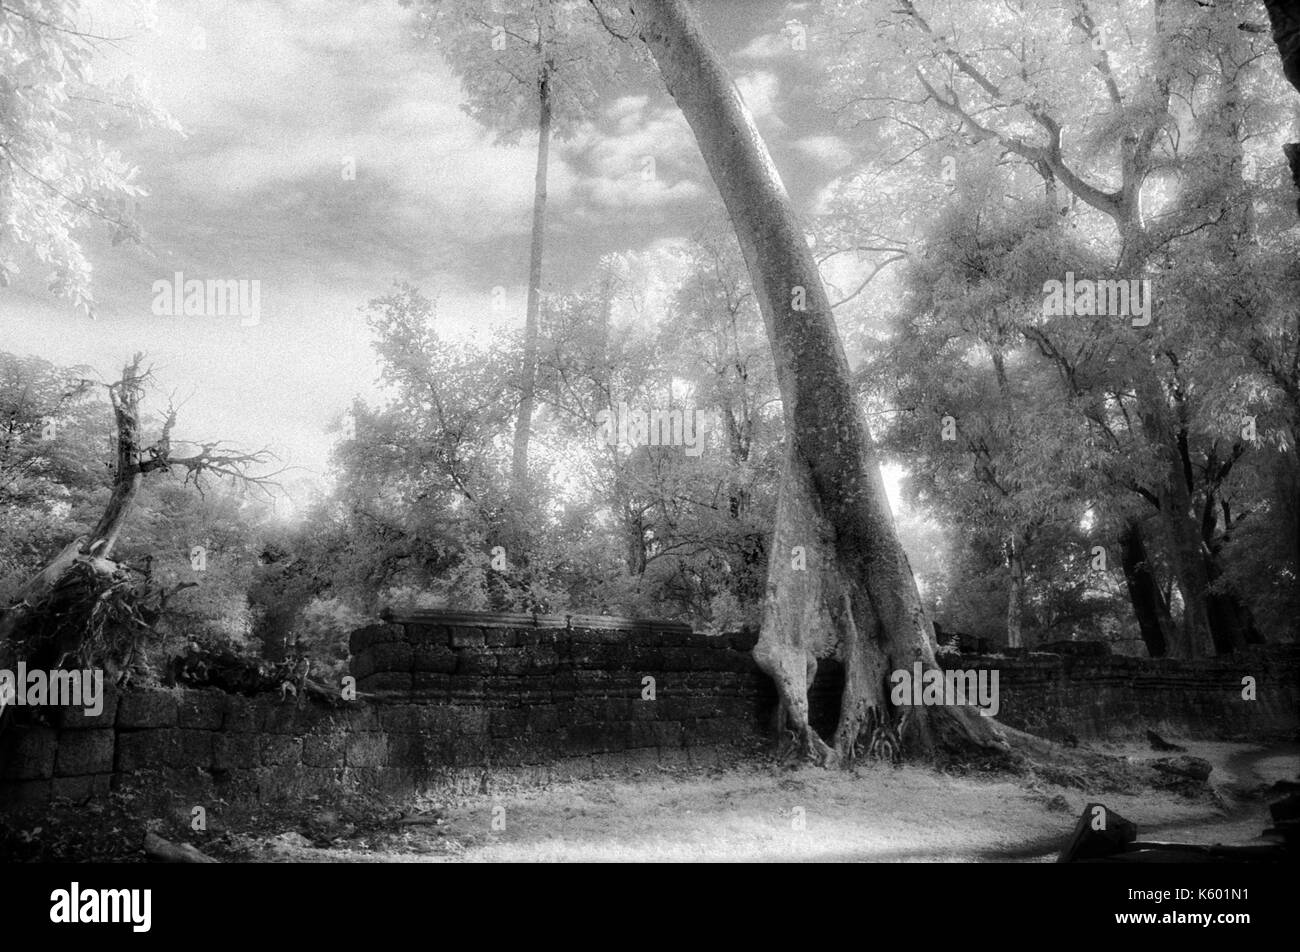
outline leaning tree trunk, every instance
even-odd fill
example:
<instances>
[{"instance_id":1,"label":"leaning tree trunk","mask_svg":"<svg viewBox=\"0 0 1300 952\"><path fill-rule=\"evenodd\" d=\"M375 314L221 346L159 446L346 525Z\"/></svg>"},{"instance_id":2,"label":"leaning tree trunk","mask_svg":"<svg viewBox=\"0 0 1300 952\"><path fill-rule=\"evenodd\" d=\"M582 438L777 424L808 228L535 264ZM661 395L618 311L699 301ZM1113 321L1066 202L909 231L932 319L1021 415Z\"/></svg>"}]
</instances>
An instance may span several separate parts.
<instances>
[{"instance_id":1,"label":"leaning tree trunk","mask_svg":"<svg viewBox=\"0 0 1300 952\"><path fill-rule=\"evenodd\" d=\"M775 166L740 95L683 0L639 0L634 5L641 34L691 128L736 231L772 347L785 416L786 452L762 627L754 658L774 678L794 739L822 763L851 761L862 735L870 752L897 753L900 746L924 755L940 742L1002 748L1006 743L989 720L968 707L909 708L901 723L889 702L888 673L917 663L935 668L932 628L924 613L908 562L897 540L881 476L823 284ZM818 657L836 651L845 668L845 687L832 748L808 724L807 688Z\"/></svg>"},{"instance_id":2,"label":"leaning tree trunk","mask_svg":"<svg viewBox=\"0 0 1300 952\"><path fill-rule=\"evenodd\" d=\"M116 466L111 494L103 514L89 537L79 537L69 544L18 593L18 599L0 618L0 661L8 657L10 639L19 636L43 607L46 598L75 564L89 559L96 571L107 572L112 564L106 561L133 507L146 467L141 465L140 420L141 375L139 371L142 355L138 354L124 370L121 381L108 388L118 433L116 441Z\"/></svg>"},{"instance_id":3,"label":"leaning tree trunk","mask_svg":"<svg viewBox=\"0 0 1300 952\"><path fill-rule=\"evenodd\" d=\"M514 435L512 462L512 490L517 501L525 497L532 418L534 414L545 218L547 199L547 181L552 118L549 75L544 67L538 81L539 135L536 168L529 274L525 319L524 344L520 381L521 397Z\"/></svg>"},{"instance_id":4,"label":"leaning tree trunk","mask_svg":"<svg viewBox=\"0 0 1300 952\"><path fill-rule=\"evenodd\" d=\"M1166 656L1174 639L1172 621L1167 600L1157 582L1145 544L1140 524L1135 521L1126 526L1119 539L1123 572L1131 602L1141 635L1150 657L1157 658Z\"/></svg>"},{"instance_id":5,"label":"leaning tree trunk","mask_svg":"<svg viewBox=\"0 0 1300 952\"><path fill-rule=\"evenodd\" d=\"M111 495L104 512L90 537L86 552L100 558L108 558L132 509L146 470L141 464L142 452L140 410L139 405L142 394L142 383L139 373L141 355L137 355L132 363L125 368L122 380L110 393L117 433L116 446L116 465Z\"/></svg>"}]
</instances>

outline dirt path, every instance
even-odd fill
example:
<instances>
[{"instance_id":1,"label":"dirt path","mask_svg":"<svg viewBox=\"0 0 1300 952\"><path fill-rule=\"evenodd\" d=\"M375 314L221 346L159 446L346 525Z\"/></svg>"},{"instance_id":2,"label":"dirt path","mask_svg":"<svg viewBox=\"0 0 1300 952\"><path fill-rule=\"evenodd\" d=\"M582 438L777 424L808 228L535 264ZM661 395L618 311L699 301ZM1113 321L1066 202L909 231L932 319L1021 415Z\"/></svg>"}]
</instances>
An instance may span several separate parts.
<instances>
[{"instance_id":1,"label":"dirt path","mask_svg":"<svg viewBox=\"0 0 1300 952\"><path fill-rule=\"evenodd\" d=\"M1300 776L1300 743L1267 747L1246 745L1218 745L1204 753L1195 753L1215 763L1215 773L1211 776L1229 806L1226 815L1208 817L1198 821L1159 825L1141 833L1142 839L1204 844L1264 842L1258 839L1262 830L1271 825L1267 801L1249 793L1282 780L1296 781Z\"/></svg>"},{"instance_id":2,"label":"dirt path","mask_svg":"<svg viewBox=\"0 0 1300 952\"><path fill-rule=\"evenodd\" d=\"M491 794L447 799L428 798L411 806L432 822L316 850L291 836L278 842L247 843L252 858L274 861L390 862L705 861L1051 861L1086 801L1099 800L1135 822L1143 839L1177 839L1187 842L1249 842L1262 831L1266 805L1246 795L1272 779L1295 778L1300 752L1297 746L1264 748L1245 744L1183 742L1191 754L1212 761L1217 799L1155 792L1116 794L1049 786L1027 787L1004 775L946 775L922 767L876 767L845 773L809 768L786 770L748 765L716 770L646 770L619 777L539 786L498 786ZM1099 749L1140 759L1159 756L1140 746L1108 745Z\"/></svg>"},{"instance_id":3,"label":"dirt path","mask_svg":"<svg viewBox=\"0 0 1300 952\"><path fill-rule=\"evenodd\" d=\"M1105 797L1100 798L1137 824L1139 838L1146 841L1159 841L1206 845L1223 844L1264 844L1259 834L1271 824L1267 800L1258 793L1279 780L1300 779L1300 744L1278 744L1269 746L1223 742L1178 741L1190 754L1208 760L1214 767L1210 783L1220 803L1202 805L1202 809L1191 816L1166 817L1160 808L1144 813L1127 813ZM988 856L992 859L1040 861L1054 860L1060 841L1049 839L1027 844L1002 856ZM1138 744L1102 744L1098 750L1138 760L1147 760L1165 756Z\"/></svg>"}]
</instances>

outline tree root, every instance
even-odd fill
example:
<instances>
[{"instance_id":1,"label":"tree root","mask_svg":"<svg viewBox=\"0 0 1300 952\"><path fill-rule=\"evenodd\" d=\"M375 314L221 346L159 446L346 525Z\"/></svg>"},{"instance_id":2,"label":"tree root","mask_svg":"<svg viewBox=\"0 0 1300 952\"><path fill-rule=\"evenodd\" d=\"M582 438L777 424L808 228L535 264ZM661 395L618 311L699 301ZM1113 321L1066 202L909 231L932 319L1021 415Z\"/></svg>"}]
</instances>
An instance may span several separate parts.
<instances>
[{"instance_id":1,"label":"tree root","mask_svg":"<svg viewBox=\"0 0 1300 952\"><path fill-rule=\"evenodd\" d=\"M777 760L783 763L795 760L812 763L818 766L831 767L839 765L841 759L836 750L826 744L806 720L801 723L793 715L783 699L777 710Z\"/></svg>"},{"instance_id":2,"label":"tree root","mask_svg":"<svg viewBox=\"0 0 1300 952\"><path fill-rule=\"evenodd\" d=\"M906 760L941 768L970 769L1028 775L1051 785L1106 792L1179 789L1192 794L1206 790L1206 785L1113 755L1071 747L983 718L974 730L965 717L980 717L968 708L907 708L896 723L888 708L872 707L848 757L825 742L811 726L784 725L779 733L779 759L783 762L797 761L829 769L850 767L856 760L899 765Z\"/></svg>"},{"instance_id":3,"label":"tree root","mask_svg":"<svg viewBox=\"0 0 1300 952\"><path fill-rule=\"evenodd\" d=\"M870 759L887 762L896 765L902 762L903 754L903 746L900 733L905 724L906 713L897 728L887 712L878 707L872 707L868 713L868 717L863 733L868 739L865 748L865 754Z\"/></svg>"}]
</instances>

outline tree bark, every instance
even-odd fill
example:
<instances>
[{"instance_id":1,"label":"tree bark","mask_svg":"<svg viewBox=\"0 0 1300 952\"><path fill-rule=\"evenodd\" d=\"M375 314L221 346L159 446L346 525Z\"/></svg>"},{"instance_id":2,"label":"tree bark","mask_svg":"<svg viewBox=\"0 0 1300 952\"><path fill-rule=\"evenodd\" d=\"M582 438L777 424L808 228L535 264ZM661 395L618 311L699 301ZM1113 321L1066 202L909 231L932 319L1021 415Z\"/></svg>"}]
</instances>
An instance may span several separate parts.
<instances>
[{"instance_id":1,"label":"tree bark","mask_svg":"<svg viewBox=\"0 0 1300 952\"><path fill-rule=\"evenodd\" d=\"M1230 654L1237 650L1253 644L1261 644L1265 641L1255 624L1253 613L1233 588L1222 591L1210 591L1207 600L1207 608L1215 652L1220 655Z\"/></svg>"},{"instance_id":2,"label":"tree bark","mask_svg":"<svg viewBox=\"0 0 1300 952\"><path fill-rule=\"evenodd\" d=\"M0 617L0 644L4 644L24 630L35 615L40 612L45 599L74 564L87 558L102 560L107 559L133 506L145 469L141 464L139 401L141 394L140 363L144 357L138 353L131 363L126 366L121 380L109 388L118 434L116 441L116 466L111 495L99 522L89 537L79 537L64 548L58 556L24 586L18 601ZM8 656L9 649L6 644L3 655Z\"/></svg>"},{"instance_id":3,"label":"tree bark","mask_svg":"<svg viewBox=\"0 0 1300 952\"><path fill-rule=\"evenodd\" d=\"M512 468L512 489L517 501L525 498L532 419L535 407L536 372L547 193L547 183L552 117L549 73L544 66L538 80L539 136L537 155L529 272L524 334L524 350L520 375L521 396L513 443Z\"/></svg>"},{"instance_id":4,"label":"tree bark","mask_svg":"<svg viewBox=\"0 0 1300 952\"><path fill-rule=\"evenodd\" d=\"M1263 643L1264 639L1255 624L1253 613L1231 578L1226 577L1221 561L1223 549L1230 541L1233 531L1230 506L1221 497L1220 488L1237 455L1234 449L1234 456L1221 465L1213 452L1207 464L1206 497L1202 503L1201 535L1203 556L1209 585L1207 596L1207 613L1213 645L1217 655L1229 654L1248 645ZM1223 514L1223 534L1219 534L1219 512Z\"/></svg>"},{"instance_id":5,"label":"tree bark","mask_svg":"<svg viewBox=\"0 0 1300 952\"><path fill-rule=\"evenodd\" d=\"M110 499L91 537L85 552L101 558L108 558L132 508L146 470L141 464L141 444L139 402L141 395L141 382L139 371L141 356L137 355L133 362L125 368L122 380L109 392L118 433L116 443L116 467Z\"/></svg>"},{"instance_id":6,"label":"tree bark","mask_svg":"<svg viewBox=\"0 0 1300 952\"><path fill-rule=\"evenodd\" d=\"M1166 550L1183 603L1183 614L1176 638L1169 646L1169 654L1174 657L1195 658L1211 654L1210 627L1207 609L1209 582L1202 546L1200 525L1194 513L1191 484L1193 477L1186 439L1152 369L1149 374L1140 370L1135 380L1138 400L1138 416L1148 440L1159 449L1161 471L1156 492L1159 502L1159 513L1168 542ZM1141 273L1135 265L1131 273Z\"/></svg>"},{"instance_id":7,"label":"tree bark","mask_svg":"<svg viewBox=\"0 0 1300 952\"><path fill-rule=\"evenodd\" d=\"M1154 576L1140 525L1134 522L1129 524L1119 538L1123 571L1130 599L1142 638L1151 658L1165 657L1172 641L1172 621L1167 602Z\"/></svg>"},{"instance_id":8,"label":"tree bark","mask_svg":"<svg viewBox=\"0 0 1300 952\"><path fill-rule=\"evenodd\" d=\"M1191 498L1180 473L1171 476L1164 491L1160 493L1161 509L1171 541L1170 553L1175 566L1176 578L1183 602L1183 614L1176 655L1185 658L1198 658L1210 654L1211 627L1208 613L1209 579L1201 546L1198 526L1191 512Z\"/></svg>"},{"instance_id":9,"label":"tree bark","mask_svg":"<svg viewBox=\"0 0 1300 952\"><path fill-rule=\"evenodd\" d=\"M1024 582L1023 578L1024 568L1023 563L1022 544L1014 532L1008 537L1007 552L1009 579L1008 583L1007 634L1007 647L1018 649L1023 647Z\"/></svg>"},{"instance_id":10,"label":"tree bark","mask_svg":"<svg viewBox=\"0 0 1300 952\"><path fill-rule=\"evenodd\" d=\"M639 514L633 511L631 499L627 498L623 503L623 517L621 521L621 529L624 541L625 563L628 574L635 579L645 574L647 562L644 525Z\"/></svg>"},{"instance_id":11,"label":"tree bark","mask_svg":"<svg viewBox=\"0 0 1300 952\"><path fill-rule=\"evenodd\" d=\"M935 752L939 740L1005 750L1005 742L990 722L966 706L909 708L901 721L889 702L888 673L917 663L934 668L933 630L923 611L910 567L897 539L878 465L825 290L776 168L744 102L683 0L636 0L640 33L692 130L735 229L771 343L785 417L786 457L756 661L775 680L786 720L802 750L823 763L852 761L862 734L869 752L895 757L902 746L921 755ZM845 687L832 748L819 738L808 722L807 690L818 658L835 652L845 667ZM803 546L803 561L793 553Z\"/></svg>"}]
</instances>

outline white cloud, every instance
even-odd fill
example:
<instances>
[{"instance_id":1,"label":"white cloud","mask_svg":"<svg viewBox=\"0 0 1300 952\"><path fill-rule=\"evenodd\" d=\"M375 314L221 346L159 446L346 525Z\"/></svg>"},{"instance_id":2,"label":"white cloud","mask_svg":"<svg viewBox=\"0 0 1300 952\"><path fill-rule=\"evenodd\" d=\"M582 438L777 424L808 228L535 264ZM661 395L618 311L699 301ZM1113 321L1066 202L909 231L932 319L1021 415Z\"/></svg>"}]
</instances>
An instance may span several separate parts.
<instances>
[{"instance_id":1,"label":"white cloud","mask_svg":"<svg viewBox=\"0 0 1300 952\"><path fill-rule=\"evenodd\" d=\"M615 130L611 135L590 124L569 148L576 164L581 159L590 169L576 186L576 195L590 211L599 214L599 209L647 208L697 200L703 193L699 183L704 171L692 132L679 110L673 107L652 108L647 96L619 98L607 111L604 118L613 123Z\"/></svg>"},{"instance_id":2,"label":"white cloud","mask_svg":"<svg viewBox=\"0 0 1300 952\"><path fill-rule=\"evenodd\" d=\"M833 170L839 170L849 163L852 158L852 153L841 139L835 136L822 135L805 137L794 141L791 146L802 153L822 163Z\"/></svg>"},{"instance_id":3,"label":"white cloud","mask_svg":"<svg viewBox=\"0 0 1300 952\"><path fill-rule=\"evenodd\" d=\"M582 187L583 196L595 204L608 208L644 208L697 201L705 195L703 188L694 181L683 180L670 184L658 179L646 182L630 176L621 180L601 179L585 183Z\"/></svg>"},{"instance_id":4,"label":"white cloud","mask_svg":"<svg viewBox=\"0 0 1300 952\"><path fill-rule=\"evenodd\" d=\"M768 71L755 71L738 75L735 80L737 88L758 125L766 130L783 132L788 128L777 112L776 103L780 82L776 75Z\"/></svg>"},{"instance_id":5,"label":"white cloud","mask_svg":"<svg viewBox=\"0 0 1300 952\"><path fill-rule=\"evenodd\" d=\"M764 34L754 38L749 44L733 53L734 57L744 60L770 60L787 56L793 53L790 33L782 34Z\"/></svg>"},{"instance_id":6,"label":"white cloud","mask_svg":"<svg viewBox=\"0 0 1300 952\"><path fill-rule=\"evenodd\" d=\"M111 247L98 233L89 237L102 319L92 326L65 319L65 304L44 295L38 268L25 269L36 290L16 315L11 287L0 309L19 326L8 344L63 362L91 362L110 374L134 348L159 355L163 380L195 394L187 413L193 432L284 446L288 462L321 467L329 441L322 428L356 390L366 391L375 373L356 307L404 278L439 296L442 326L467 333L518 325L527 271L536 139L503 148L462 110L458 84L430 44L413 38L410 12L393 0L268 0L160 2L156 32L141 32L124 0L85 0L83 8L98 33L132 38L104 46L100 75L137 74L187 129L187 139L114 127L110 143L142 168L141 181L152 193L139 207L149 245ZM557 288L586 279L586 264L608 250L664 241L717 199L690 129L656 81L650 94L622 95L574 139L552 147L546 283ZM163 325L149 313L153 281L175 270L197 277L250 277L263 281L263 318L257 329L182 320ZM782 134L776 76L747 62L736 82L764 132ZM487 292L498 283L508 288L510 304L505 314L490 314ZM344 156L356 159L355 182L339 175ZM831 157L833 146L811 140L805 148ZM654 177L643 179L644 157L654 157Z\"/></svg>"}]
</instances>

